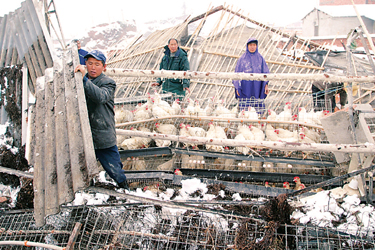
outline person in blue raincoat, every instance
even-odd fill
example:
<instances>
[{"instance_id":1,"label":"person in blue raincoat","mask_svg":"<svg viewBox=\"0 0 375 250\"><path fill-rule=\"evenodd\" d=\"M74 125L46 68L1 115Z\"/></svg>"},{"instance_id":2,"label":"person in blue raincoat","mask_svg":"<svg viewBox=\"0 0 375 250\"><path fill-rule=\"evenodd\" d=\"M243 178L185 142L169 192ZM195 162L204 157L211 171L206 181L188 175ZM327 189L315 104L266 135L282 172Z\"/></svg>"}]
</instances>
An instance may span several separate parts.
<instances>
[{"instance_id":1,"label":"person in blue raincoat","mask_svg":"<svg viewBox=\"0 0 375 250\"><path fill-rule=\"evenodd\" d=\"M160 64L160 70L184 71L188 71L190 68L188 59L186 51L180 48L176 39L172 38L168 40L168 44L164 47L165 51L165 54ZM190 79L164 78L158 78L156 83L153 83L152 86L158 86L162 85L163 92L170 92L174 93L179 96L185 96L185 91L190 91L189 89L190 83Z\"/></svg>"},{"instance_id":2,"label":"person in blue raincoat","mask_svg":"<svg viewBox=\"0 0 375 250\"><path fill-rule=\"evenodd\" d=\"M240 109L244 109L245 107L252 106L256 108L258 113L264 112L264 100L267 96L269 92L268 85L268 81L248 80L234 80L233 84L235 88L235 96L239 101L239 105ZM236 67L234 72L255 73L269 73L269 70L265 60L262 55L258 51L258 41L254 38L250 38L247 42L246 48L246 52L238 59Z\"/></svg>"}]
</instances>

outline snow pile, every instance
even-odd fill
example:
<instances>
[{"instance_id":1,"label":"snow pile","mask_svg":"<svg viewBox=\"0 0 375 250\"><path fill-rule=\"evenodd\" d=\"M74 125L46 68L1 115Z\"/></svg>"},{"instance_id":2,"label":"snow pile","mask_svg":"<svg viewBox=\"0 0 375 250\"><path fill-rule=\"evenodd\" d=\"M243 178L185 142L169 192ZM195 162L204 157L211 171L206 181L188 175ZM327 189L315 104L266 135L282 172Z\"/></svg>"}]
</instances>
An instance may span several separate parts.
<instances>
[{"instance_id":1,"label":"snow pile","mask_svg":"<svg viewBox=\"0 0 375 250\"><path fill-rule=\"evenodd\" d=\"M360 204L360 200L357 195L349 195L344 198L342 202L338 202L330 191L322 191L314 195L300 200L301 204L300 210L296 210L291 214L292 219L299 219L300 224L306 224L310 223L317 226L335 228L339 231L355 235L359 234L364 235L372 234L375 229L375 218L374 207L371 205Z\"/></svg>"}]
</instances>

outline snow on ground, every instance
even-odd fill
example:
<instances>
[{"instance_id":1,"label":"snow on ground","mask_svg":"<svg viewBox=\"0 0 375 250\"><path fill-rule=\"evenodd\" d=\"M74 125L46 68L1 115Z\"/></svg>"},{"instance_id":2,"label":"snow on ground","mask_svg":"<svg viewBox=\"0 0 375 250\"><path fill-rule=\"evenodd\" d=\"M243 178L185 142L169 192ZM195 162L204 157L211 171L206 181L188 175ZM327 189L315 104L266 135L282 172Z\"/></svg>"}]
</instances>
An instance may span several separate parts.
<instances>
[{"instance_id":1,"label":"snow on ground","mask_svg":"<svg viewBox=\"0 0 375 250\"><path fill-rule=\"evenodd\" d=\"M375 216L374 207L371 205L360 204L360 200L357 195L348 195L344 197L342 202L338 202L334 194L329 191L322 191L314 195L300 199L298 206L300 207L294 211L291 216L292 219L299 219L300 224L310 224L322 227L334 228L336 224L339 231L355 235L359 234L363 236L364 235L372 236L373 232L375 229Z\"/></svg>"}]
</instances>

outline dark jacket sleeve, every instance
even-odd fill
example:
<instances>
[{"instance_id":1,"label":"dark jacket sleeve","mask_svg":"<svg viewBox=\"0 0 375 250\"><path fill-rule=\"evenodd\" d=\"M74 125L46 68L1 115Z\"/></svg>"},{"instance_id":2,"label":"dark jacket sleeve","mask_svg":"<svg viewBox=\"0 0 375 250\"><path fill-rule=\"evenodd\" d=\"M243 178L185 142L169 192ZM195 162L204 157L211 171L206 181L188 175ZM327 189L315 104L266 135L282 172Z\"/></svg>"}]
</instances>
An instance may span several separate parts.
<instances>
[{"instance_id":1,"label":"dark jacket sleeve","mask_svg":"<svg viewBox=\"0 0 375 250\"><path fill-rule=\"evenodd\" d=\"M100 87L94 84L88 79L84 79L84 87L87 98L96 103L100 103L101 104L106 103L112 99L116 88L116 84L113 79L107 77L106 81L101 81L101 84L102 83Z\"/></svg>"}]
</instances>

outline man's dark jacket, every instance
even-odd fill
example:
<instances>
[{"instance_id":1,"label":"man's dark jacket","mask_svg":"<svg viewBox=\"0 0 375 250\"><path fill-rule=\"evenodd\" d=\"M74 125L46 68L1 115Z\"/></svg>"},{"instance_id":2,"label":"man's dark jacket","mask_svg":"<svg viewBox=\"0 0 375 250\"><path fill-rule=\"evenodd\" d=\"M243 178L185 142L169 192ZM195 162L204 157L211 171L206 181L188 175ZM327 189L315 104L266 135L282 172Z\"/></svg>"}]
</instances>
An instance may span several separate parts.
<instances>
[{"instance_id":1,"label":"man's dark jacket","mask_svg":"<svg viewBox=\"0 0 375 250\"><path fill-rule=\"evenodd\" d=\"M178 47L174 57L169 56L171 53L168 47L169 46L165 46L164 56L160 64L160 70L184 71L188 71L190 69L189 62L187 57L187 53L182 49ZM162 85L162 90L166 92L170 92L175 93L178 95L185 95L184 88L189 88L190 84L190 79L179 79L173 78L169 79L165 79L158 78L157 82Z\"/></svg>"},{"instance_id":2,"label":"man's dark jacket","mask_svg":"<svg viewBox=\"0 0 375 250\"><path fill-rule=\"evenodd\" d=\"M94 147L96 149L102 149L109 148L116 145L116 137L114 111L114 95L116 87L115 81L102 73L101 75L94 79L87 79L87 73L83 80L89 118L89 120L92 132Z\"/></svg>"}]
</instances>

